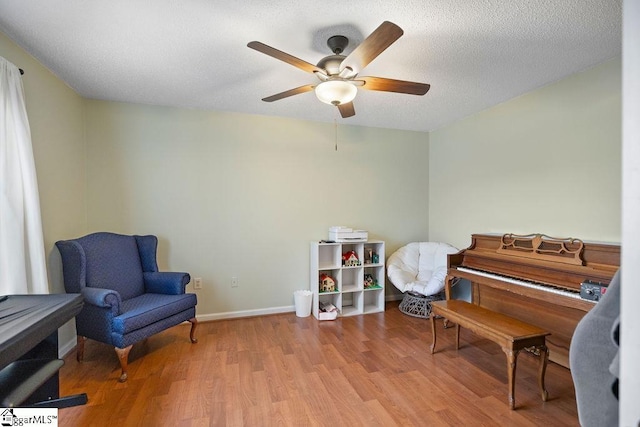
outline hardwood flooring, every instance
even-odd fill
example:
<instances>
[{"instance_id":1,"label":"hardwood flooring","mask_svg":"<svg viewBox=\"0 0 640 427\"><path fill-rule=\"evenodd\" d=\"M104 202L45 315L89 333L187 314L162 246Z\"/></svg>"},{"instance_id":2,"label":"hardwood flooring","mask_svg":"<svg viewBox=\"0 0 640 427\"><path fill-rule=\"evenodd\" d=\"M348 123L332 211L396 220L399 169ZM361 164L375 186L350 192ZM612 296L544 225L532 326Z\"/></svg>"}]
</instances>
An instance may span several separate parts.
<instances>
[{"instance_id":1,"label":"hardwood flooring","mask_svg":"<svg viewBox=\"0 0 640 427\"><path fill-rule=\"evenodd\" d=\"M455 327L439 331L437 353L428 353L432 338L429 320L410 317L399 312L397 302L390 302L385 312L321 322L312 317L299 318L293 313L201 323L197 330L198 344L189 343L189 325L177 326L134 346L130 354L129 380L118 384L119 365L113 348L90 340L86 342L84 363L75 362L75 351L65 357L65 365L60 372L61 395L87 392L89 399L88 405L59 410L59 426L383 426L578 426L575 392L569 370L550 362L546 375L549 400L542 403L537 384L537 360L526 353L519 356L515 390L516 410L509 410L507 399L507 373L505 356L497 345L462 328L460 350L454 350Z\"/></svg>"}]
</instances>

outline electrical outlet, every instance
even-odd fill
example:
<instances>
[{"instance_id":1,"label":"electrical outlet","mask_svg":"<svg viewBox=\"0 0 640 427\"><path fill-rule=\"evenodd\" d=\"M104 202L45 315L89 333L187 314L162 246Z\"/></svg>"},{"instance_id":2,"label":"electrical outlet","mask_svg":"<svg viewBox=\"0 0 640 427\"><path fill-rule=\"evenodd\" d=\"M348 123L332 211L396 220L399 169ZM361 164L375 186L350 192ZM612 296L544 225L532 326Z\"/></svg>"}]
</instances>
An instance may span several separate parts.
<instances>
[{"instance_id":1,"label":"electrical outlet","mask_svg":"<svg viewBox=\"0 0 640 427\"><path fill-rule=\"evenodd\" d=\"M202 278L194 278L194 289L202 289Z\"/></svg>"},{"instance_id":2,"label":"electrical outlet","mask_svg":"<svg viewBox=\"0 0 640 427\"><path fill-rule=\"evenodd\" d=\"M238 281L237 277L232 277L231 280L231 287L234 288L238 287Z\"/></svg>"}]
</instances>

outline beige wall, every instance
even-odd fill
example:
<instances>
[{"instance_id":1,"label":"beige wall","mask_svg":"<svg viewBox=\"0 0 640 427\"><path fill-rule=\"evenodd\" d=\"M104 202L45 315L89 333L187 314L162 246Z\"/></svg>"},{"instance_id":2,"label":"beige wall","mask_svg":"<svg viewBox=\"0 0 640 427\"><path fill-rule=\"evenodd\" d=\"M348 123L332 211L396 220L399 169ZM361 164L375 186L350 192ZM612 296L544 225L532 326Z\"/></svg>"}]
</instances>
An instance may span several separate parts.
<instances>
[{"instance_id":1,"label":"beige wall","mask_svg":"<svg viewBox=\"0 0 640 427\"><path fill-rule=\"evenodd\" d=\"M18 46L0 32L0 55L24 70L23 83L32 138L32 142L37 174L46 254L49 261L48 270L51 293L64 292L58 252L53 249L55 241L79 235L86 231L86 206L85 189L86 177L85 154L83 130L83 99ZM61 331L60 342L64 344L76 334L72 325L67 325Z\"/></svg>"},{"instance_id":2,"label":"beige wall","mask_svg":"<svg viewBox=\"0 0 640 427\"><path fill-rule=\"evenodd\" d=\"M558 237L574 237L595 241L621 242L621 60L610 61L561 81L489 109L439 130L430 133L429 238L446 241L460 248L468 247L471 233L543 233Z\"/></svg>"},{"instance_id":3,"label":"beige wall","mask_svg":"<svg viewBox=\"0 0 640 427\"><path fill-rule=\"evenodd\" d=\"M226 313L257 314L265 311L292 308L294 290L308 288L309 241L325 239L330 225L347 225L369 230L371 237L385 240L390 251L407 242L427 238L428 134L338 125L338 151L335 151L335 125L269 117L91 101L87 101L86 120L88 171L88 224L90 231L107 230L125 233L154 233L160 238L159 261L161 269L188 272L203 279L203 289L199 292L198 316ZM231 288L231 277L238 277L239 287Z\"/></svg>"}]
</instances>

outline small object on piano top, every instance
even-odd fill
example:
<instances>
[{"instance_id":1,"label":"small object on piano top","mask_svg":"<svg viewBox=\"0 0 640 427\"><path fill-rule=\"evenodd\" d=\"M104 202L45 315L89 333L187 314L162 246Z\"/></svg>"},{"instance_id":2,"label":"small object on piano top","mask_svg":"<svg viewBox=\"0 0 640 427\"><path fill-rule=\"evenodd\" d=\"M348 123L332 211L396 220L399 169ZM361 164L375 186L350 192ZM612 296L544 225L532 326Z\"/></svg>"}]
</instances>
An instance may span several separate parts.
<instances>
[{"instance_id":1,"label":"small object on piano top","mask_svg":"<svg viewBox=\"0 0 640 427\"><path fill-rule=\"evenodd\" d=\"M580 297L587 300L594 301L599 301L606 292L608 287L608 285L593 281L589 280L585 280L585 281L581 283L580 293Z\"/></svg>"}]
</instances>

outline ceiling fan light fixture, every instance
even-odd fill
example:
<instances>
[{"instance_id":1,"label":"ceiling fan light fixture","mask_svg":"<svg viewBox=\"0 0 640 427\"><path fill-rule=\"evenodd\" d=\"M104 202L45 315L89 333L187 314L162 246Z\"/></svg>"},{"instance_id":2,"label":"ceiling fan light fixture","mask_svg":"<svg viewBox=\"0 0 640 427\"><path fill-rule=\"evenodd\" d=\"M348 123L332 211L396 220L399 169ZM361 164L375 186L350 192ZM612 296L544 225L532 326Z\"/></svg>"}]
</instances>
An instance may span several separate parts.
<instances>
[{"instance_id":1,"label":"ceiling fan light fixture","mask_svg":"<svg viewBox=\"0 0 640 427\"><path fill-rule=\"evenodd\" d=\"M340 80L329 80L320 83L315 88L315 93L318 99L324 103L337 106L338 105L349 103L356 97L357 89L354 85L349 82Z\"/></svg>"}]
</instances>

